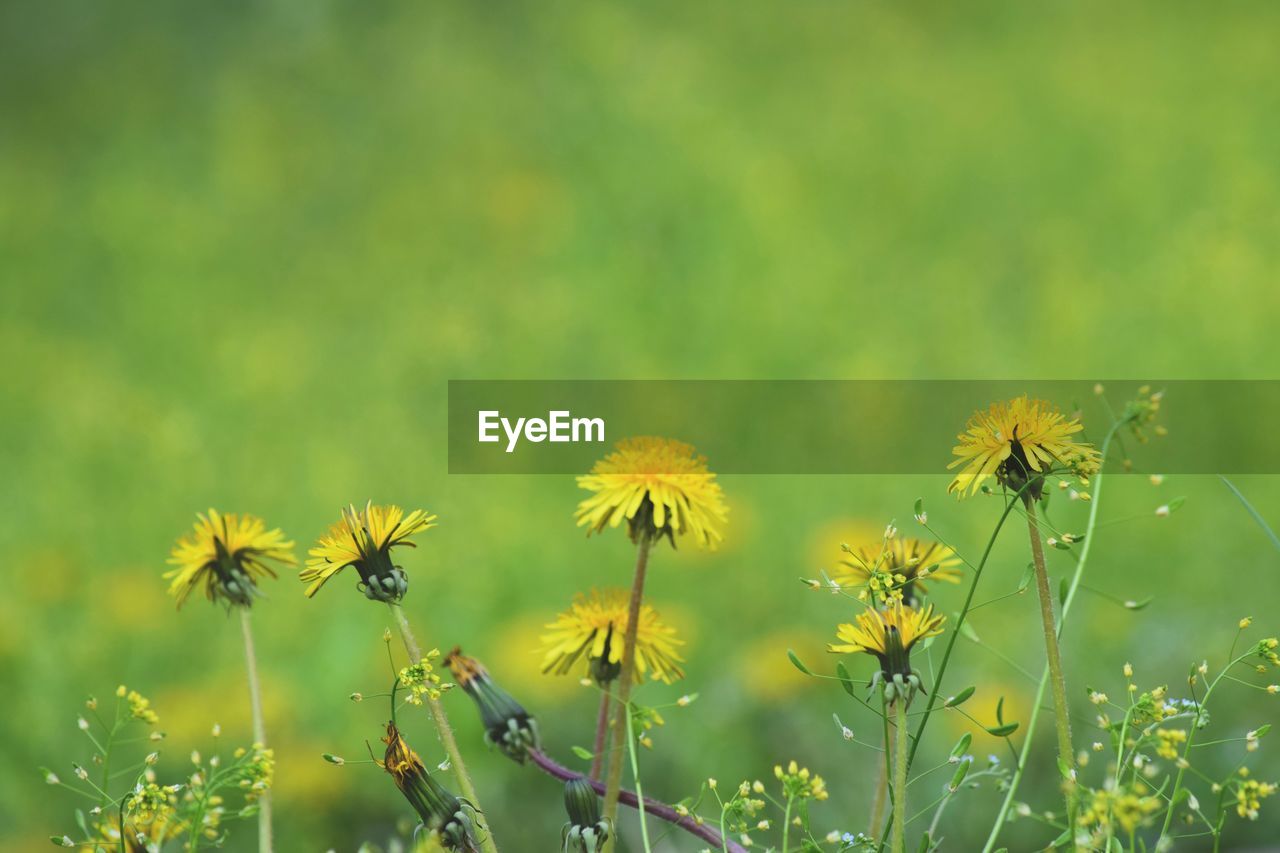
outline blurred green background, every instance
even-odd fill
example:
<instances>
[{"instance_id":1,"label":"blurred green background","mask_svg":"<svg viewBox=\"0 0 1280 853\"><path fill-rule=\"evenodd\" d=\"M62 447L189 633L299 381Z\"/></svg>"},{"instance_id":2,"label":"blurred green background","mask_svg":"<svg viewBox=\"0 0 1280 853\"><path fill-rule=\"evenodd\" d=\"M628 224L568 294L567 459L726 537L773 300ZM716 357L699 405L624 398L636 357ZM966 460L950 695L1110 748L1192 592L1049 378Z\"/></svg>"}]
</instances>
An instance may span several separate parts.
<instances>
[{"instance_id":1,"label":"blurred green background","mask_svg":"<svg viewBox=\"0 0 1280 853\"><path fill-rule=\"evenodd\" d=\"M84 698L125 682L151 696L170 735L169 773L218 720L233 742L249 739L238 631L222 612L196 599L177 614L159 578L170 544L205 506L259 513L307 547L348 501L393 501L438 512L442 521L404 561L413 578L407 608L426 644L462 644L541 717L554 754L588 742L595 701L571 680L537 675L538 628L579 589L628 582L632 552L622 535L586 540L570 518L579 494L570 477L448 477L444 463L447 378L1271 377L1278 362L1280 130L1275 4L772 4L347 4L320 2L54 5L16 0L0 5L0 313L3 596L1 600L0 847L27 851L72 828L70 795L44 786L35 767L68 768L88 754L74 721ZM675 800L704 779L766 778L774 762L794 757L826 776L833 798L814 811L819 828L861 830L875 757L840 741L831 714L872 738L875 722L828 682L805 681L785 660L787 646L829 671L823 645L850 608L796 583L836 561L840 542L877 536L890 518L909 533L912 500L926 495L933 522L971 555L986 537L996 506L946 499L948 447L938 447L937 477L725 477L733 517L720 553L658 553L651 598L689 641L687 682L642 692L652 703L699 691L696 705L670 714L644 759L647 792ZM1278 554L1216 479L1127 477L1109 481L1102 518L1145 517L1099 533L1090 577L1109 594L1158 600L1138 614L1088 595L1066 631L1071 683L1122 692L1120 665L1132 660L1146 684L1180 684L1190 660L1220 660L1242 615L1275 634ZM286 577L255 610L272 736L279 755L277 809L283 850L346 850L387 837L407 806L376 768L323 765L325 750L359 758L386 711L345 697L382 688L384 610L362 599L345 576L311 601ZM448 698L494 828L510 850L550 849L562 820L558 786L485 750L465 696ZM1018 596L975 615L979 635L1022 668L1040 665L1033 600ZM979 712L1004 694L1012 717L1025 716L1029 687L1016 668L986 650L965 646L951 687L979 683ZM1274 716L1275 703L1241 687L1222 702L1214 724L1235 735ZM1026 562L1024 533L1003 538L979 599L1013 588ZM951 849L970 849L995 798L983 791L943 824ZM1268 519L1280 522L1280 485L1272 478L1238 482ZM1054 784L1047 754L1025 791L1038 807L1053 807ZM925 759L945 754L963 721L943 717L931 731ZM1232 844L1277 837L1274 806L1256 824L1232 828ZM1006 836L1016 851L1048 840L1025 820ZM408 732L431 761L440 759L424 718ZM1178 494L1190 498L1170 524L1150 510ZM1260 777L1279 775L1266 746L1252 757ZM252 850L253 830L241 826L227 847ZM1059 522L1079 529L1079 507L1067 507ZM968 412L929 412L961 426Z\"/></svg>"}]
</instances>

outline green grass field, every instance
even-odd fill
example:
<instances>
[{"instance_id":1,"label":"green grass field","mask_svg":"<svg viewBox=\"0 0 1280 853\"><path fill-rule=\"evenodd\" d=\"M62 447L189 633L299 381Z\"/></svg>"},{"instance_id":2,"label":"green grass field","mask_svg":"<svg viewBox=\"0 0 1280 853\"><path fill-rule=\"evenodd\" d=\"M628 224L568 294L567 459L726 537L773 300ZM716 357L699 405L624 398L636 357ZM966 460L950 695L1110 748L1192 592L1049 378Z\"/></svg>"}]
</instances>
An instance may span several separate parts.
<instances>
[{"instance_id":1,"label":"green grass field","mask_svg":"<svg viewBox=\"0 0 1280 853\"><path fill-rule=\"evenodd\" d=\"M0 389L0 542L7 564L1 601L0 848L28 851L73 828L71 795L44 787L37 766L66 768L87 749L74 723L84 698L126 683L152 697L179 758L218 721L234 742L250 737L235 622L198 599L176 613L159 577L172 542L206 506L259 513L306 548L347 503L371 499L433 510L442 520L403 561L414 582L406 606L427 645L461 644L541 718L553 752L589 745L595 694L537 673L538 629L580 589L629 583L632 550L621 535L587 540L571 519L580 494L571 477L449 477L444 456L448 378L1270 378L1280 357L1275 138L1280 131L1274 5L974 4L611 5L67 4L11 2L0 9L0 358L7 367ZM732 517L719 553L659 550L652 569L651 599L688 640L686 683L644 688L645 702L699 692L693 707L671 712L643 758L647 792L671 800L695 793L702 778L753 779L793 756L825 776L832 797L813 811L823 829L862 830L875 759L840 742L832 712L865 734L879 725L832 683L804 679L786 660L787 647L829 673L824 647L849 607L797 583L838 560L840 543L909 520L917 496L966 555L980 549L994 520L993 503L947 499L949 447L939 446L936 477L724 477ZM1152 517L1100 531L1089 576L1109 595L1156 600L1136 614L1087 594L1063 639L1084 720L1086 680L1113 681L1128 660L1149 683L1182 683L1190 662L1224 654L1242 615L1275 634L1280 553L1214 477L1111 479L1103 521L1141 514L1185 494L1175 524ZM360 758L386 711L345 697L386 687L381 634L388 617L338 580L312 601L286 576L255 609L278 777L276 810L283 850L346 850L388 837L407 806L377 768L326 766L322 751ZM1017 596L974 614L978 636L1011 660L968 647L952 684L983 684L975 709L1025 715L1042 655L1032 599ZM557 785L480 747L478 723L461 693L447 697L497 835L555 838L563 817ZM1012 590L1026 565L1025 531L1001 539L982 593ZM1215 718L1240 729L1275 717L1275 699L1242 690ZM1280 481L1246 476L1236 482L1272 526L1280 525ZM1026 799L1045 809L1056 801L1048 727ZM1234 822L1232 844L1274 840L1280 826L1269 803L1258 823ZM988 823L952 821L949 849L974 850ZM1022 820L1007 830L1012 851L1046 842L1044 829ZM944 756L964 721L946 716L926 746ZM439 760L425 715L409 723L429 763ZM1267 743L1253 759L1259 779L1280 771ZM237 826L227 849L253 850L253 828ZM995 794L975 793L972 813L993 814ZM1050 553L1050 572L1070 569L1070 558ZM941 591L940 608L956 609L959 592ZM963 424L968 412L930 413Z\"/></svg>"}]
</instances>

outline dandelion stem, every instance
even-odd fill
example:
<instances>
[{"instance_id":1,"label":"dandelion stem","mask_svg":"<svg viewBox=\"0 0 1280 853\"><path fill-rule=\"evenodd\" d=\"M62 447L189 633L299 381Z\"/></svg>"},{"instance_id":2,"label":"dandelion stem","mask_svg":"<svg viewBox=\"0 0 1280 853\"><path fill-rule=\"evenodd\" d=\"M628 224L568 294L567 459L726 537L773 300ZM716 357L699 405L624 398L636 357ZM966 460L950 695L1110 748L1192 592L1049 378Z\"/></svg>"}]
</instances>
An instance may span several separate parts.
<instances>
[{"instance_id":1,"label":"dandelion stem","mask_svg":"<svg viewBox=\"0 0 1280 853\"><path fill-rule=\"evenodd\" d=\"M267 744L261 691L251 625L251 612L249 607L240 607L242 633L246 659L246 666L251 705L254 741L265 749ZM272 818L272 805L271 790L263 790L258 799L258 845L259 853L270 853L273 849Z\"/></svg>"},{"instance_id":2,"label":"dandelion stem","mask_svg":"<svg viewBox=\"0 0 1280 853\"><path fill-rule=\"evenodd\" d=\"M613 707L613 746L610 757L604 801L604 817L611 822L616 820L623 767L621 756L626 735L626 724L620 715L629 713L631 691L634 679L635 649L647 565L652 543L652 536L642 535L637 546L637 554L635 570L629 605L627 626L618 684L618 694Z\"/></svg>"},{"instance_id":3,"label":"dandelion stem","mask_svg":"<svg viewBox=\"0 0 1280 853\"><path fill-rule=\"evenodd\" d=\"M425 698L440 740L444 748L462 795L477 813L482 814L477 795L457 744L455 736L442 702L428 694ZM395 602L388 602L389 607L395 617L402 640L411 663L417 664L422 661L423 655L401 606ZM497 853L497 847L492 838L492 831L486 831L480 842L485 853Z\"/></svg>"},{"instance_id":4,"label":"dandelion stem","mask_svg":"<svg viewBox=\"0 0 1280 853\"><path fill-rule=\"evenodd\" d=\"M728 853L747 853L743 846L725 837L713 827L695 818L692 813L680 814L673 807L645 796L643 801L646 814L676 826L707 843L714 849L722 849ZM530 748L526 751L533 764L545 773L563 781L580 778L580 773L565 767L538 749ZM634 792L623 789L619 791L619 804L638 809L641 798ZM604 782L589 780L592 787L598 795L603 795L605 789Z\"/></svg>"},{"instance_id":5,"label":"dandelion stem","mask_svg":"<svg viewBox=\"0 0 1280 853\"><path fill-rule=\"evenodd\" d=\"M908 744L906 710L906 702L899 696L894 702L896 739L894 774L894 821L892 831L892 850L896 853L905 853L905 839L907 784Z\"/></svg>"},{"instance_id":6,"label":"dandelion stem","mask_svg":"<svg viewBox=\"0 0 1280 853\"><path fill-rule=\"evenodd\" d=\"M1017 792L1027 764L1049 675L1047 666L1041 676L1026 727L1021 756L983 849L982 853L991 853L1002 829ZM1062 608L1059 632L1064 624L1074 602L1095 537L1103 482L1103 474L1100 470L1092 479L1092 499L1082 547ZM1107 460L1110 443L1123 422L1117 421L1111 426L1100 447L1100 459Z\"/></svg>"},{"instance_id":7,"label":"dandelion stem","mask_svg":"<svg viewBox=\"0 0 1280 853\"><path fill-rule=\"evenodd\" d=\"M611 702L611 694L606 688L602 693L596 728L594 744L594 752L589 777L591 781L598 781L602 774Z\"/></svg>"},{"instance_id":8,"label":"dandelion stem","mask_svg":"<svg viewBox=\"0 0 1280 853\"><path fill-rule=\"evenodd\" d=\"M1046 648L1046 660L1054 702L1055 721L1059 758L1062 767L1068 769L1074 767L1074 753L1072 745L1068 703L1052 598L1034 501L1028 500L1026 504L1026 514ZM1068 777L1064 782L1064 786L1069 827L1074 825L1074 780Z\"/></svg>"}]
</instances>

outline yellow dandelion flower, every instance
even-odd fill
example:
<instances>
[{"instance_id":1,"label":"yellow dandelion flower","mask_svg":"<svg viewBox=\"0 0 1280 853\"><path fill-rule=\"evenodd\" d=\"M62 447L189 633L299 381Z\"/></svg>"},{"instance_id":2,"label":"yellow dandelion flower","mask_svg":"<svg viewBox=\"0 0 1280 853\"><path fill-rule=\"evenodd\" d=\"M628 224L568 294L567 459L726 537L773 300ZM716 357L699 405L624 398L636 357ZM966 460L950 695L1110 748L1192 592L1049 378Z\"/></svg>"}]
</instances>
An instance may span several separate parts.
<instances>
[{"instance_id":1,"label":"yellow dandelion flower","mask_svg":"<svg viewBox=\"0 0 1280 853\"><path fill-rule=\"evenodd\" d=\"M927 638L941 634L944 616L934 614L932 604L918 609L903 605L901 601L894 601L885 610L867 609L857 615L854 623L845 623L837 626L837 639L842 642L827 645L830 653L866 653L874 655L881 664L872 683L873 688L882 681L886 684L886 698L892 700L896 695L909 702L919 684L919 679L910 666L909 655L914 645Z\"/></svg>"},{"instance_id":2,"label":"yellow dandelion flower","mask_svg":"<svg viewBox=\"0 0 1280 853\"><path fill-rule=\"evenodd\" d=\"M962 562L950 547L934 542L926 542L912 538L895 538L849 550L832 575L832 579L842 587L857 587L875 584L878 597L911 601L917 593L923 595L928 591L924 580L960 583L961 571L957 568Z\"/></svg>"},{"instance_id":3,"label":"yellow dandelion flower","mask_svg":"<svg viewBox=\"0 0 1280 853\"><path fill-rule=\"evenodd\" d=\"M948 467L964 466L947 489L962 496L975 493L988 478L995 476L998 483L1020 490L1030 479L1029 499L1039 499L1042 487L1041 475L1054 468L1065 468L1078 475L1087 476L1097 471L1101 460L1095 448L1072 437L1084 428L1079 420L1067 417L1045 401L1029 399L1026 395L1007 402L993 403L988 410L975 413L958 439L959 443L952 451L957 458Z\"/></svg>"},{"instance_id":4,"label":"yellow dandelion flower","mask_svg":"<svg viewBox=\"0 0 1280 853\"><path fill-rule=\"evenodd\" d=\"M667 536L674 546L674 535L690 534L699 546L714 549L723 538L719 528L726 522L727 508L715 474L708 471L705 458L697 455L691 446L675 440L652 437L637 437L619 441L616 450L595 464L590 474L577 478L578 486L595 493L580 503L576 513L576 523L598 534L607 526L616 527L626 519L632 540L637 541L640 536Z\"/></svg>"},{"instance_id":5,"label":"yellow dandelion flower","mask_svg":"<svg viewBox=\"0 0 1280 853\"><path fill-rule=\"evenodd\" d=\"M170 582L169 593L176 597L178 607L182 606L193 589L202 584L210 601L224 600L231 604L248 607L257 593L257 581L264 577L277 577L270 563L294 565L293 543L286 540L280 529L268 530L262 519L246 514L224 514L210 508L207 513L199 515L192 533L178 540L167 562L177 567L162 576Z\"/></svg>"},{"instance_id":6,"label":"yellow dandelion flower","mask_svg":"<svg viewBox=\"0 0 1280 853\"><path fill-rule=\"evenodd\" d=\"M543 654L542 672L561 675L569 673L580 660L585 660L585 671L600 685L612 682L620 673L629 612L629 593L621 588L602 591L592 590L589 596L579 595L569 609L545 626L550 631L542 636ZM668 683L683 677L682 658L676 648L684 643L677 638L675 629L663 623L652 606L643 603L640 611L636 639L634 681L639 683L647 676Z\"/></svg>"},{"instance_id":7,"label":"yellow dandelion flower","mask_svg":"<svg viewBox=\"0 0 1280 853\"><path fill-rule=\"evenodd\" d=\"M407 514L398 506L378 506L369 502L363 510L357 512L353 505L342 511L342 517L310 550L306 568L301 571L300 579L309 585L304 593L310 598L330 579L347 566L354 566L361 577L358 587L370 599L392 602L399 601L407 590L408 581L403 569L391 562L391 548L403 546L415 547L409 536L435 526L436 516L418 509Z\"/></svg>"}]
</instances>

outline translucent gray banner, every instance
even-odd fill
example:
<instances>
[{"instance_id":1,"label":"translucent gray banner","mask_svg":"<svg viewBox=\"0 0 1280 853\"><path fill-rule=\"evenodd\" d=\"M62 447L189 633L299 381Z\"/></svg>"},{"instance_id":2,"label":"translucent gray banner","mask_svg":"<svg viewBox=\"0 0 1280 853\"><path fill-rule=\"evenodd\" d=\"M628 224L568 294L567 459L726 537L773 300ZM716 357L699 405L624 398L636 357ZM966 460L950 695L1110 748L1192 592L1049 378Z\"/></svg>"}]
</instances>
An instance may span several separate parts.
<instances>
[{"instance_id":1,"label":"translucent gray banner","mask_svg":"<svg viewBox=\"0 0 1280 853\"><path fill-rule=\"evenodd\" d=\"M448 458L450 474L585 474L619 439L643 434L676 438L695 446L715 472L727 474L918 474L946 472L957 437L975 411L1024 394L1047 401L1069 414L1078 414L1086 429L1079 437L1099 444L1126 404L1146 385L1162 402L1156 420L1143 431L1151 440L1143 444L1127 427L1119 430L1110 461L1129 455L1141 471L1194 474L1280 474L1280 380L1075 381L1071 380L855 380L851 381L661 380L451 380L448 387ZM1157 436L1156 425L1169 434Z\"/></svg>"}]
</instances>

